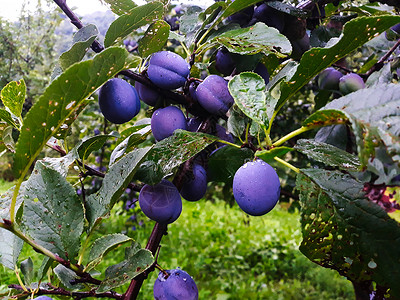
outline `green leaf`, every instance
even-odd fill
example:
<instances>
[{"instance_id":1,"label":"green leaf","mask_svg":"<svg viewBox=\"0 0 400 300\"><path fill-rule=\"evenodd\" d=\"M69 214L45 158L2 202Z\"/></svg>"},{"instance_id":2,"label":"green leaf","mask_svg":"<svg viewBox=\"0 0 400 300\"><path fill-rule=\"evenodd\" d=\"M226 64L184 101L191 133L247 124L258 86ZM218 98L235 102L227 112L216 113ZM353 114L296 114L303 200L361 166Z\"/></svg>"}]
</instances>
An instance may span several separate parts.
<instances>
[{"instance_id":1,"label":"green leaf","mask_svg":"<svg viewBox=\"0 0 400 300\"><path fill-rule=\"evenodd\" d=\"M139 45L138 50L141 57L145 58L150 55L163 49L164 46L168 39L170 31L170 25L163 20L158 20L150 25L146 31L144 35L139 41Z\"/></svg>"},{"instance_id":2,"label":"green leaf","mask_svg":"<svg viewBox=\"0 0 400 300\"><path fill-rule=\"evenodd\" d=\"M60 264L59 263L53 270L56 275L61 282L67 289L72 290L80 290L84 288L84 284L74 284L70 283L81 278L73 271Z\"/></svg>"},{"instance_id":3,"label":"green leaf","mask_svg":"<svg viewBox=\"0 0 400 300\"><path fill-rule=\"evenodd\" d=\"M15 152L15 143L12 135L13 127L11 126L9 126L5 128L2 133L2 140L4 144L11 152Z\"/></svg>"},{"instance_id":4,"label":"green leaf","mask_svg":"<svg viewBox=\"0 0 400 300\"><path fill-rule=\"evenodd\" d=\"M323 163L328 166L338 167L343 170L353 171L357 171L360 169L361 165L357 157L356 156L334 146L325 143L319 142L312 140L308 140L302 139L298 140L294 148L295 149L306 155L310 158Z\"/></svg>"},{"instance_id":5,"label":"green leaf","mask_svg":"<svg viewBox=\"0 0 400 300\"><path fill-rule=\"evenodd\" d=\"M32 282L34 275L33 262L31 258L29 256L29 258L22 261L20 265L21 271L24 276L24 282L26 285L30 285Z\"/></svg>"},{"instance_id":6,"label":"green leaf","mask_svg":"<svg viewBox=\"0 0 400 300\"><path fill-rule=\"evenodd\" d=\"M78 146L77 151L79 155L79 156L82 160L86 160L91 153L100 149L109 138L114 137L111 135L98 135L89 138L84 141Z\"/></svg>"},{"instance_id":7,"label":"green leaf","mask_svg":"<svg viewBox=\"0 0 400 300\"><path fill-rule=\"evenodd\" d=\"M8 268L14 271L19 256L23 246L23 240L16 236L12 233L7 230L0 228L0 262L3 266Z\"/></svg>"},{"instance_id":8,"label":"green leaf","mask_svg":"<svg viewBox=\"0 0 400 300\"><path fill-rule=\"evenodd\" d=\"M47 272L51 266L53 262L53 260L46 256L43 259L41 266L39 267L37 277L40 282L46 274Z\"/></svg>"},{"instance_id":9,"label":"green leaf","mask_svg":"<svg viewBox=\"0 0 400 300\"><path fill-rule=\"evenodd\" d=\"M242 112L238 106L234 104L229 111L227 125L228 131L237 137L241 137L243 134L245 130L248 123L251 122L249 118Z\"/></svg>"},{"instance_id":10,"label":"green leaf","mask_svg":"<svg viewBox=\"0 0 400 300\"><path fill-rule=\"evenodd\" d=\"M282 146L284 147L276 147L269 150L258 150L255 154L256 157L258 157L264 161L268 163L269 163L274 160L274 157L281 157L294 149L287 147Z\"/></svg>"},{"instance_id":11,"label":"green leaf","mask_svg":"<svg viewBox=\"0 0 400 300\"><path fill-rule=\"evenodd\" d=\"M229 91L238 107L242 110L243 113L256 122L261 126L267 128L269 120L266 110L267 110L266 101L266 95L264 92L265 87L265 83L262 77L257 74L250 72L244 72L240 74L235 76L230 80L228 85Z\"/></svg>"},{"instance_id":12,"label":"green leaf","mask_svg":"<svg viewBox=\"0 0 400 300\"><path fill-rule=\"evenodd\" d=\"M362 166L367 165L369 159L374 157L376 148L382 144L395 161L400 162L400 96L400 86L397 84L383 84L360 90L352 93L328 103L321 112L323 113L325 109L328 110L337 109L343 111L348 117L352 125L353 131L355 135L359 156Z\"/></svg>"},{"instance_id":13,"label":"green leaf","mask_svg":"<svg viewBox=\"0 0 400 300\"><path fill-rule=\"evenodd\" d=\"M327 44L327 48L313 48L303 54L299 65L295 74L289 81L282 83L281 88L281 95L278 104L278 108L281 108L285 101L297 92L315 76L323 70L378 35L390 27L400 22L400 17L396 16L375 16L373 17L361 17L353 19L345 24L342 35L339 39L333 39Z\"/></svg>"},{"instance_id":14,"label":"green leaf","mask_svg":"<svg viewBox=\"0 0 400 300\"><path fill-rule=\"evenodd\" d=\"M302 207L301 220L303 239L299 250L312 261L322 266L337 270L342 276L346 276L349 280L357 282L372 280L382 286L391 288L391 292L395 292L398 298L400 290L398 283L400 279L400 270L396 267L400 259L400 254L398 250L400 246L400 225L395 221L378 205L367 199L362 191L363 185L348 175L344 175L338 171L330 171L319 169L303 169L297 180L297 187L300 191L300 199Z\"/></svg>"},{"instance_id":15,"label":"green leaf","mask_svg":"<svg viewBox=\"0 0 400 300\"><path fill-rule=\"evenodd\" d=\"M125 255L125 260L120 263L116 265L113 265L107 268L105 274L105 278L102 282L97 290L98 293L106 292L116 287L120 286L129 281L133 278L142 273L146 270L152 265L154 260L153 256L150 251L145 249L141 249L139 245L134 241L130 247L126 248Z\"/></svg>"},{"instance_id":16,"label":"green leaf","mask_svg":"<svg viewBox=\"0 0 400 300\"><path fill-rule=\"evenodd\" d=\"M189 47L190 46L194 40L196 33L202 26L202 20L199 19L199 15L203 10L201 7L197 6L189 6L185 13L185 14L180 17L180 24L179 31L183 33L185 35L186 39L186 43Z\"/></svg>"},{"instance_id":17,"label":"green leaf","mask_svg":"<svg viewBox=\"0 0 400 300\"><path fill-rule=\"evenodd\" d=\"M244 9L249 6L250 6L259 2L260 1L252 0L235 0L234 2L233 0L223 13L221 17L225 18L229 16Z\"/></svg>"},{"instance_id":18,"label":"green leaf","mask_svg":"<svg viewBox=\"0 0 400 300\"><path fill-rule=\"evenodd\" d=\"M4 109L0 109L0 120L2 120L6 122L8 124L14 127L14 128L18 128L18 127L14 121L12 117L11 113Z\"/></svg>"},{"instance_id":19,"label":"green leaf","mask_svg":"<svg viewBox=\"0 0 400 300\"><path fill-rule=\"evenodd\" d=\"M371 87L375 85L385 84L389 84L392 82L393 76L391 71L391 67L390 63L384 65L382 69L380 71L374 72L370 75L365 83L367 87Z\"/></svg>"},{"instance_id":20,"label":"green leaf","mask_svg":"<svg viewBox=\"0 0 400 300\"><path fill-rule=\"evenodd\" d=\"M303 122L302 126L305 127L315 128L322 127L334 124L344 124L348 122L348 116L343 112L339 110L331 109L321 109L310 116Z\"/></svg>"},{"instance_id":21,"label":"green leaf","mask_svg":"<svg viewBox=\"0 0 400 300\"><path fill-rule=\"evenodd\" d=\"M92 269L101 262L103 258L108 252L125 243L132 240L131 238L125 235L121 234L111 234L99 238L93 242L92 246L90 250L88 259L88 263L85 269L86 272Z\"/></svg>"},{"instance_id":22,"label":"green leaf","mask_svg":"<svg viewBox=\"0 0 400 300\"><path fill-rule=\"evenodd\" d=\"M84 215L83 206L73 187L66 180L61 174L46 165L39 160L35 167L35 180L30 182L30 186L26 186L26 192L24 195L24 204L21 228L25 234L29 236L38 244L61 257L67 260L74 262L80 246L80 236L83 231Z\"/></svg>"},{"instance_id":23,"label":"green leaf","mask_svg":"<svg viewBox=\"0 0 400 300\"><path fill-rule=\"evenodd\" d=\"M206 147L218 139L217 137L210 135L197 132L190 132L178 129L173 133L175 134L158 142L150 152L138 171L137 178L145 183L153 185L159 182L176 167L195 155L201 151Z\"/></svg>"},{"instance_id":24,"label":"green leaf","mask_svg":"<svg viewBox=\"0 0 400 300\"><path fill-rule=\"evenodd\" d=\"M65 52L61 54L59 62L63 70L67 69L71 65L82 60L84 56L99 33L97 28L94 24L90 24L83 27L76 32L73 38L73 45L70 49Z\"/></svg>"},{"instance_id":25,"label":"green leaf","mask_svg":"<svg viewBox=\"0 0 400 300\"><path fill-rule=\"evenodd\" d=\"M289 4L284 3L280 1L270 1L266 4L269 6L275 9L284 13L304 19L310 15L310 11L297 8L296 7Z\"/></svg>"},{"instance_id":26,"label":"green leaf","mask_svg":"<svg viewBox=\"0 0 400 300\"><path fill-rule=\"evenodd\" d=\"M292 50L289 40L276 29L272 27L269 27L263 23L260 22L250 27L232 30L224 33L216 37L209 42L215 42L227 48L229 52L250 55L256 54L261 52L265 54L265 55L274 54L279 57L286 57L286 54L290 54Z\"/></svg>"},{"instance_id":27,"label":"green leaf","mask_svg":"<svg viewBox=\"0 0 400 300\"><path fill-rule=\"evenodd\" d=\"M131 150L136 146L145 141L147 137L151 132L151 125L137 125L139 126L134 126L128 129L121 133L121 137L128 132L133 132L127 138L117 145L113 151L110 156L110 160L109 164L110 166L115 163L115 161Z\"/></svg>"},{"instance_id":28,"label":"green leaf","mask_svg":"<svg viewBox=\"0 0 400 300\"><path fill-rule=\"evenodd\" d=\"M158 2L154 2L143 5L136 7L132 9L127 13L122 15L112 23L106 33L104 43L105 47L109 47L118 41L121 40L131 33L136 29L162 18L163 12L163 5Z\"/></svg>"},{"instance_id":29,"label":"green leaf","mask_svg":"<svg viewBox=\"0 0 400 300\"><path fill-rule=\"evenodd\" d=\"M209 181L224 182L231 183L236 172L244 163L253 160L254 154L252 150L248 148L239 148L227 146L223 146L222 148L218 149L210 156L208 166L208 171L207 175Z\"/></svg>"},{"instance_id":30,"label":"green leaf","mask_svg":"<svg viewBox=\"0 0 400 300\"><path fill-rule=\"evenodd\" d=\"M19 118L21 117L21 114L26 95L26 87L25 83L23 79L19 81L13 81L7 84L1 91L1 99L5 107L7 107L12 114Z\"/></svg>"},{"instance_id":31,"label":"green leaf","mask_svg":"<svg viewBox=\"0 0 400 300\"><path fill-rule=\"evenodd\" d=\"M14 158L14 171L17 177L24 176L35 159L39 154L50 137L54 135L65 122L72 117L83 101L105 82L119 72L127 67L126 61L129 53L124 49L115 47L105 50L95 56L93 60L89 60L75 64L68 69L50 84L43 94L35 103L26 115L24 122L16 148L16 152Z\"/></svg>"},{"instance_id":32,"label":"green leaf","mask_svg":"<svg viewBox=\"0 0 400 300\"><path fill-rule=\"evenodd\" d=\"M109 5L112 12L120 16L127 13L134 8L138 6L131 0L102 0L105 2Z\"/></svg>"},{"instance_id":33,"label":"green leaf","mask_svg":"<svg viewBox=\"0 0 400 300\"><path fill-rule=\"evenodd\" d=\"M115 203L124 191L129 183L131 182L134 175L151 148L150 146L146 148L137 149L127 154L111 166L104 178L102 185L98 192L87 197L85 205L86 207L86 212L90 227L91 228L99 221L109 213Z\"/></svg>"}]
</instances>

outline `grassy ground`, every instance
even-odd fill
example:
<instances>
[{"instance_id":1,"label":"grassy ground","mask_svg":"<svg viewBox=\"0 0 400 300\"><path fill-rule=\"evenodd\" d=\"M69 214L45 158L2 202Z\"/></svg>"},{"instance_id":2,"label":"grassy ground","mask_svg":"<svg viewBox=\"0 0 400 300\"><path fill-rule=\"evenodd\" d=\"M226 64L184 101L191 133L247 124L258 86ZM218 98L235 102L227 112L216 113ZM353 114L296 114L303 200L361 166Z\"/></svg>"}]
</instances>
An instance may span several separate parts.
<instances>
[{"instance_id":1,"label":"grassy ground","mask_svg":"<svg viewBox=\"0 0 400 300\"><path fill-rule=\"evenodd\" d=\"M194 277L199 289L199 299L275 299L354 299L353 289L350 283L331 270L324 269L308 261L298 250L301 237L298 215L289 213L279 208L262 217L248 217L236 207L231 208L221 201L216 203L201 201L193 203L184 201L183 212L179 219L169 226L168 235L163 238L159 260L159 264L166 269L181 267ZM110 218L101 225L97 236L126 230L125 222L128 216L122 209L117 207ZM128 230L127 234L144 245L154 224L150 221L136 231ZM115 264L123 260L123 247L109 254L97 269L103 272L110 264ZM158 272L153 272L145 282L138 299L153 299L152 287ZM0 265L1 290L5 290L7 284L16 283L15 274ZM36 267L40 266L41 256L25 246L19 259L23 260L32 255ZM116 290L122 293L125 287Z\"/></svg>"}]
</instances>

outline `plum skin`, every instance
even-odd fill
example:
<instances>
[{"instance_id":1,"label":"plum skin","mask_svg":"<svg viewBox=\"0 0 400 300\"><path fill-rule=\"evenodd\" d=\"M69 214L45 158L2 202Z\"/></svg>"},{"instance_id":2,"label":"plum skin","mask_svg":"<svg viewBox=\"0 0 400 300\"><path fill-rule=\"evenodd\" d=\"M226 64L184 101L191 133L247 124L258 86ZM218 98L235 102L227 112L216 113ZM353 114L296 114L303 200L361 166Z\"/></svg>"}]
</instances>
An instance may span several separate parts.
<instances>
[{"instance_id":1,"label":"plum skin","mask_svg":"<svg viewBox=\"0 0 400 300\"><path fill-rule=\"evenodd\" d=\"M228 88L228 84L226 80L222 77L217 75L208 75L202 83L199 84L196 90L196 95L197 99L201 106L211 113L217 115L225 115L234 102L234 100L229 92Z\"/></svg>"},{"instance_id":2,"label":"plum skin","mask_svg":"<svg viewBox=\"0 0 400 300\"><path fill-rule=\"evenodd\" d=\"M52 298L47 296L42 295L33 299L40 300L54 300Z\"/></svg>"},{"instance_id":3,"label":"plum skin","mask_svg":"<svg viewBox=\"0 0 400 300\"><path fill-rule=\"evenodd\" d=\"M114 78L109 80L100 88L99 93L99 103L100 109L104 117L109 121L116 124L121 124L129 121L140 112L140 102L138 94L135 88L123 79L118 78Z\"/></svg>"},{"instance_id":4,"label":"plum skin","mask_svg":"<svg viewBox=\"0 0 400 300\"><path fill-rule=\"evenodd\" d=\"M329 67L321 72L318 76L317 82L320 89L327 90L339 90L339 81L342 76L343 78L343 74L335 69L331 67Z\"/></svg>"},{"instance_id":5,"label":"plum skin","mask_svg":"<svg viewBox=\"0 0 400 300\"><path fill-rule=\"evenodd\" d=\"M159 96L158 92L143 84L139 82L135 82L135 87L138 93L140 100L141 100L145 103L150 106L155 106L159 97Z\"/></svg>"},{"instance_id":6,"label":"plum skin","mask_svg":"<svg viewBox=\"0 0 400 300\"><path fill-rule=\"evenodd\" d=\"M260 216L265 214L272 210L278 202L280 194L280 183L279 178L275 170L267 163L261 160L257 160L252 162L246 163L238 169L234 176L233 183L233 194L236 201L241 209L248 214L254 216Z\"/></svg>"},{"instance_id":7,"label":"plum skin","mask_svg":"<svg viewBox=\"0 0 400 300\"><path fill-rule=\"evenodd\" d=\"M166 270L165 271L168 275L168 277L162 272L159 273L158 277L155 282L153 288L153 294L155 300L174 300L178 299L193 300L198 300L198 289L195 282L189 274L183 270L176 268L178 269Z\"/></svg>"},{"instance_id":8,"label":"plum skin","mask_svg":"<svg viewBox=\"0 0 400 300\"><path fill-rule=\"evenodd\" d=\"M151 120L151 127L153 135L157 141L161 141L163 139L172 135L176 129L181 129L186 130L187 126L186 119L182 111L178 108L174 106L168 106L168 107L157 109L153 114Z\"/></svg>"},{"instance_id":9,"label":"plum skin","mask_svg":"<svg viewBox=\"0 0 400 300\"><path fill-rule=\"evenodd\" d=\"M235 67L235 63L230 54L226 49L219 49L216 54L215 61L215 66L216 70L226 76L230 75L233 71Z\"/></svg>"},{"instance_id":10,"label":"plum skin","mask_svg":"<svg viewBox=\"0 0 400 300\"><path fill-rule=\"evenodd\" d=\"M157 86L164 89L176 89L184 85L190 73L190 66L182 57L175 53L168 51L159 51L161 52L154 53L150 59L147 74L150 80Z\"/></svg>"},{"instance_id":11,"label":"plum skin","mask_svg":"<svg viewBox=\"0 0 400 300\"><path fill-rule=\"evenodd\" d=\"M346 95L355 91L365 88L365 84L362 78L357 74L353 73L350 73L340 78L339 83L339 88L342 93L342 94Z\"/></svg>"},{"instance_id":12,"label":"plum skin","mask_svg":"<svg viewBox=\"0 0 400 300\"><path fill-rule=\"evenodd\" d=\"M161 182L155 185L144 185L139 194L138 200L141 209L144 214L151 219L159 223L164 223L168 224L173 222L180 216L182 209L182 201L179 193L176 187L172 183L167 180L163 179Z\"/></svg>"},{"instance_id":13,"label":"plum skin","mask_svg":"<svg viewBox=\"0 0 400 300\"><path fill-rule=\"evenodd\" d=\"M201 199L205 195L207 188L207 177L205 169L199 164L193 164L193 178L189 179L188 181L184 183L182 188L180 191L181 196L186 200L191 201L197 201Z\"/></svg>"}]
</instances>

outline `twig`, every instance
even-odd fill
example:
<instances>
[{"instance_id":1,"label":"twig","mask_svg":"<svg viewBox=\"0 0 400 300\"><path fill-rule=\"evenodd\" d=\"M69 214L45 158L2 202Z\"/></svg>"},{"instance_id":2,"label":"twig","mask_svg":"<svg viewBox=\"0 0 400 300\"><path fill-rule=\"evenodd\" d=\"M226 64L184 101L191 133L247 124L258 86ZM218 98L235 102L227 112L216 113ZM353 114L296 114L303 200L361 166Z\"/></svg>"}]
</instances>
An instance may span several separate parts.
<instances>
[{"instance_id":1,"label":"twig","mask_svg":"<svg viewBox=\"0 0 400 300\"><path fill-rule=\"evenodd\" d=\"M110 298L122 300L123 296L113 291L101 293L97 293L93 290L86 292L71 292L61 288L48 289L40 288L38 292L35 291L35 294L40 295L58 295L74 297L75 299L79 299L92 297L101 298ZM23 290L23 289L20 285L12 284L7 287L17 290ZM34 290L28 289L28 292L25 292L22 294L27 295L31 295Z\"/></svg>"},{"instance_id":2,"label":"twig","mask_svg":"<svg viewBox=\"0 0 400 300\"><path fill-rule=\"evenodd\" d=\"M365 75L367 77L369 77L373 72L378 71L382 69L384 65L384 63L396 49L400 44L400 38L391 49L376 63L371 67Z\"/></svg>"}]
</instances>

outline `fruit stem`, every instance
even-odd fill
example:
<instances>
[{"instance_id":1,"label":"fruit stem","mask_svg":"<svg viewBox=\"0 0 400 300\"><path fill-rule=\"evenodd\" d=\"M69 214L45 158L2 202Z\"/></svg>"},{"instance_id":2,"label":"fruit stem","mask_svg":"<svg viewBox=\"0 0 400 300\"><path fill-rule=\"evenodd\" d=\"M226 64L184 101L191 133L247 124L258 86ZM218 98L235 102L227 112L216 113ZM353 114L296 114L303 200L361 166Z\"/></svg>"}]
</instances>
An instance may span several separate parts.
<instances>
[{"instance_id":1,"label":"fruit stem","mask_svg":"<svg viewBox=\"0 0 400 300\"><path fill-rule=\"evenodd\" d=\"M240 149L242 147L240 146L235 144L224 140L217 140L218 142L226 144Z\"/></svg>"},{"instance_id":2,"label":"fruit stem","mask_svg":"<svg viewBox=\"0 0 400 300\"><path fill-rule=\"evenodd\" d=\"M272 144L272 145L276 147L281 145L288 140L298 135L314 128L315 127L305 127L303 126L298 129L291 132Z\"/></svg>"},{"instance_id":3,"label":"fruit stem","mask_svg":"<svg viewBox=\"0 0 400 300\"><path fill-rule=\"evenodd\" d=\"M19 272L17 267L16 265L14 271L18 281L23 290L28 293L29 292L28 290L23 283L20 276L19 277Z\"/></svg>"},{"instance_id":4,"label":"fruit stem","mask_svg":"<svg viewBox=\"0 0 400 300\"><path fill-rule=\"evenodd\" d=\"M291 164L283 160L278 157L274 157L275 160L280 163L284 165L297 173L300 173L300 169L295 167Z\"/></svg>"},{"instance_id":5,"label":"fruit stem","mask_svg":"<svg viewBox=\"0 0 400 300\"><path fill-rule=\"evenodd\" d=\"M245 134L245 143L248 144L249 131L250 127L250 123L247 123Z\"/></svg>"}]
</instances>

